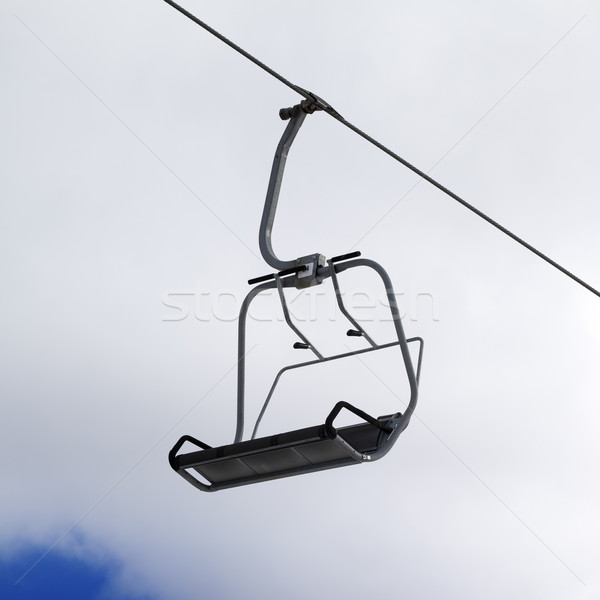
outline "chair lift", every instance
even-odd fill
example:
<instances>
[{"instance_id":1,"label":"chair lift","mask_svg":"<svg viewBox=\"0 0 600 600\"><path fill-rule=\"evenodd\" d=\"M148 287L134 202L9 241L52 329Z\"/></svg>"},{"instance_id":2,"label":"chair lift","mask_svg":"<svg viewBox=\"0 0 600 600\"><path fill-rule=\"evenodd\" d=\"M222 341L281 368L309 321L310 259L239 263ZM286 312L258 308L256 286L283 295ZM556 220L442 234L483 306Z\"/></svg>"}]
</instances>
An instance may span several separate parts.
<instances>
[{"instance_id":1,"label":"chair lift","mask_svg":"<svg viewBox=\"0 0 600 600\"><path fill-rule=\"evenodd\" d=\"M169 463L176 472L198 489L209 492L295 475L377 460L389 451L409 422L416 405L423 347L422 338L406 339L391 281L385 270L376 262L360 257L359 251L326 260L320 253L285 261L281 260L274 254L271 243L271 234L288 151L306 116L322 108L322 101L315 97L290 108L282 109L279 114L282 120L290 120L276 150L260 227L259 241L262 257L276 272L250 280L249 285L258 284L249 292L241 306L238 325L237 425L233 444L213 448L189 435L182 436L169 452ZM290 370L388 348L399 345L410 388L410 398L406 411L376 418L342 400L335 404L323 424L257 439L257 430L281 376ZM316 359L286 366L278 372L258 417L251 438L243 442L245 391L245 341L246 319L251 301L260 293L270 289L277 289L286 323L303 341L294 343L294 348L312 350ZM353 326L346 335L363 337L371 347L336 355L323 356L291 320L284 294L284 288L304 289L322 283L326 278L331 278L340 311ZM385 287L397 339L391 343L377 344L350 314L344 305L338 282L338 273L361 266L373 269L381 278ZM333 421L344 408L361 418L362 423L336 428ZM415 371L407 343L419 342L418 363ZM196 447L194 451L178 454L186 441Z\"/></svg>"}]
</instances>

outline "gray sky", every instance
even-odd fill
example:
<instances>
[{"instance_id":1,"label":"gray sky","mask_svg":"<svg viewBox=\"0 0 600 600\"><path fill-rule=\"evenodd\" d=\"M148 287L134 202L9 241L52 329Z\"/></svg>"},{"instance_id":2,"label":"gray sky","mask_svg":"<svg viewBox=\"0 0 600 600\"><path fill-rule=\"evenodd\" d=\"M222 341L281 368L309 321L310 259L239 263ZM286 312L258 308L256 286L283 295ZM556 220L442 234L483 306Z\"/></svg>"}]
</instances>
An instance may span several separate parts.
<instances>
[{"instance_id":1,"label":"gray sky","mask_svg":"<svg viewBox=\"0 0 600 600\"><path fill-rule=\"evenodd\" d=\"M0 153L1 335L2 479L0 538L6 555L36 544L87 560L119 564L115 585L164 598L249 598L364 597L383 581L396 580L410 598L596 598L600 592L599 437L600 301L439 192L418 178L325 115L309 116L290 154L274 236L275 250L286 259L318 251L330 256L356 248L385 266L399 291L406 333L426 338L420 402L414 420L390 455L376 464L299 477L211 495L197 492L169 470L168 449L186 432L215 445L230 442L234 434L236 315L248 278L268 272L258 252L257 232L273 154L283 128L277 109L298 102L293 93L161 2L0 1ZM188 0L184 6L296 83L325 97L340 113L403 156L433 176L598 289L598 177L600 27L597 2L306 2L301 5L268 1L213 3ZM395 355L286 380L265 423L265 433L315 423L341 398L358 401L367 412L381 413L407 398ZM264 298L250 324L249 411L254 415L275 373L285 361L297 360L272 298ZM375 279L358 275L341 281L368 327L381 342L391 340ZM344 324L330 318L329 298L320 296L311 304L295 301L296 315L330 352L345 351Z\"/></svg>"}]
</instances>

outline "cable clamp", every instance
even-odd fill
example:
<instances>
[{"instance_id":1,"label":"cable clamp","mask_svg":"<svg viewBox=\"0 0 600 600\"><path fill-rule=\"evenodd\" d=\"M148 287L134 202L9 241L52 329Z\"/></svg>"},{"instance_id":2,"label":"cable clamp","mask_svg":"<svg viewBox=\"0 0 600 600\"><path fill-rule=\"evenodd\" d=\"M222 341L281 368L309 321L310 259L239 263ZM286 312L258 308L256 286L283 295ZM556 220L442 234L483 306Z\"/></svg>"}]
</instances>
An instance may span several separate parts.
<instances>
[{"instance_id":1,"label":"cable clamp","mask_svg":"<svg viewBox=\"0 0 600 600\"><path fill-rule=\"evenodd\" d=\"M307 104L302 109L309 114L317 110L321 110L335 116L342 118L340 114L327 102L316 94L302 88L298 88L301 92L309 96L301 105Z\"/></svg>"},{"instance_id":2,"label":"cable clamp","mask_svg":"<svg viewBox=\"0 0 600 600\"><path fill-rule=\"evenodd\" d=\"M344 118L324 100L317 95L302 88L298 88L299 92L308 97L298 104L292 107L284 108L280 109L279 115L282 120L288 120L297 116L300 111L310 115L316 111L324 111L334 116Z\"/></svg>"}]
</instances>

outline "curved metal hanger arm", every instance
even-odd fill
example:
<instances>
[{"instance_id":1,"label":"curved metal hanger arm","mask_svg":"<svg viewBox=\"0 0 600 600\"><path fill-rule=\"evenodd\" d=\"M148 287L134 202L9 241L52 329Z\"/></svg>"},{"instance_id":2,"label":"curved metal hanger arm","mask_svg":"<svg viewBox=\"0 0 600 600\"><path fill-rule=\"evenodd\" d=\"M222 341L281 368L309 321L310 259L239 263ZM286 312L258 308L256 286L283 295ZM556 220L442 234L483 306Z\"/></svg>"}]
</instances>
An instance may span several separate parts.
<instances>
[{"instance_id":1,"label":"curved metal hanger arm","mask_svg":"<svg viewBox=\"0 0 600 600\"><path fill-rule=\"evenodd\" d=\"M297 266L295 259L286 261L278 259L273 250L271 236L288 152L306 116L318 109L314 104L305 101L291 108L281 109L280 114L281 119L290 119L277 147L272 168L259 231L259 245L262 256L269 265L278 271L288 269Z\"/></svg>"}]
</instances>

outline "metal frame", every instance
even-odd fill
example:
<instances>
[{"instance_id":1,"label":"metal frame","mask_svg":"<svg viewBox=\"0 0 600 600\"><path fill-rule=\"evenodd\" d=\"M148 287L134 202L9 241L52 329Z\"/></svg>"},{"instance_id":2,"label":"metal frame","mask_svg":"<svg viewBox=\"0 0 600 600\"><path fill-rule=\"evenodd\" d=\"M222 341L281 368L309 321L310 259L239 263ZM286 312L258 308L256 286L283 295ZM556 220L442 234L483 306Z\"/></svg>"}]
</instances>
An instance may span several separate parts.
<instances>
[{"instance_id":1,"label":"metal frame","mask_svg":"<svg viewBox=\"0 0 600 600\"><path fill-rule=\"evenodd\" d=\"M171 466L183 477L198 489L209 491L300 473L377 460L387 453L408 424L417 404L423 345L422 338L406 338L391 280L384 268L373 260L361 258L359 251L326 260L324 256L318 253L290 260L281 260L276 256L272 247L271 236L288 152L307 114L323 109L314 98L280 111L280 118L290 120L277 147L273 163L259 231L259 244L262 256L269 265L278 271L249 281L258 284L248 293L241 306L238 323L237 406L236 430L233 445L214 449L190 436L183 436L172 449L169 455ZM287 465L273 472L214 485L204 484L185 469L199 463L197 458L190 458L189 467L180 467L177 454L185 442L193 443L202 451L216 451L220 457L227 447L241 453L255 439L258 428L282 375L290 370L363 354L395 346L399 346L410 389L410 398L404 412L377 419L344 401L338 402L331 411L324 425L315 428L324 433L317 435L317 444L324 434L335 447L342 448L345 458L332 460L325 457L325 462L299 468ZM245 419L245 383L246 323L250 305L259 293L273 289L277 290L286 323L302 341L295 344L297 348L311 349L316 358L286 366L279 370L259 414L250 440L243 442ZM284 289L291 287L301 289L320 284L330 277L339 309L353 327L347 332L349 336L363 337L371 347L330 356L323 356L293 322L288 309ZM357 267L372 268L380 277L385 288L397 341L381 344L376 343L345 307L338 280L338 274ZM354 447L343 438L357 426L344 427L337 430L332 424L342 409L352 411L370 426L380 430L377 445ZM408 343L419 341L418 363L415 373ZM305 430L299 430L285 435L296 436ZM206 464L214 460L207 454L204 460ZM310 444L314 439L297 441Z\"/></svg>"},{"instance_id":2,"label":"metal frame","mask_svg":"<svg viewBox=\"0 0 600 600\"><path fill-rule=\"evenodd\" d=\"M335 258L328 260L326 265L319 261L320 253L293 260L281 260L274 253L271 238L287 157L292 144L307 115L320 108L316 103L306 100L294 107L280 110L280 117L289 122L277 146L271 172L259 232L259 244L262 256L268 264L281 272L250 280L254 282L269 280L255 287L249 292L241 306L238 324L238 374L237 397L237 422L234 444L242 441L244 432L245 390L246 319L250 304L259 292L277 288L286 324L303 340L303 347L310 349L318 359L284 367L277 375L261 411L253 432L253 439L281 375L288 370L389 347L399 344L410 385L411 395L407 409L398 424L398 434L405 428L416 405L418 393L418 378L415 374L391 281L385 269L374 261L366 259L347 260L338 263ZM319 284L331 277L338 305L342 313L354 327L351 334L365 337L371 348L325 358L291 321L284 294L284 287L307 288L303 279L308 268L314 270L311 274L314 284ZM382 279L385 287L398 341L390 344L378 345L350 314L344 305L336 274L359 266L366 266L376 271ZM411 338L420 341L418 372L421 364L423 341L419 338ZM336 258L341 261L361 253L354 254Z\"/></svg>"},{"instance_id":3,"label":"metal frame","mask_svg":"<svg viewBox=\"0 0 600 600\"><path fill-rule=\"evenodd\" d=\"M424 341L417 337L408 340L405 335L392 283L385 269L373 260L359 258L336 264L330 261L329 266L319 269L318 276L321 281L331 277L333 282L338 304L342 313L362 334L370 343L371 347L332 356L322 356L314 347L310 341L291 321L282 288L295 286L294 275L284 277L276 276L275 280L257 286L248 293L241 307L238 325L238 374L237 425L234 443L242 441L244 429L245 411L245 366L246 344L246 323L248 311L252 300L262 291L277 288L286 322L294 332L298 334L316 355L316 359L285 366L277 374L256 422L252 436L252 440L256 435L258 428L281 376L289 370L362 354L399 345L410 388L410 399L404 413L392 419L393 432L386 440L378 451L364 460L377 460L387 453L400 433L406 428L417 404L419 381ZM368 267L376 271L383 281L396 334L397 341L383 344L376 344L345 308L337 279L337 273L361 266ZM415 373L408 344L416 340L420 344L417 368Z\"/></svg>"}]
</instances>

